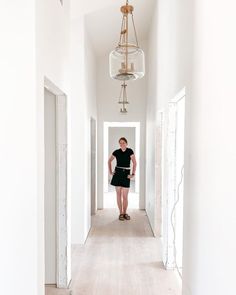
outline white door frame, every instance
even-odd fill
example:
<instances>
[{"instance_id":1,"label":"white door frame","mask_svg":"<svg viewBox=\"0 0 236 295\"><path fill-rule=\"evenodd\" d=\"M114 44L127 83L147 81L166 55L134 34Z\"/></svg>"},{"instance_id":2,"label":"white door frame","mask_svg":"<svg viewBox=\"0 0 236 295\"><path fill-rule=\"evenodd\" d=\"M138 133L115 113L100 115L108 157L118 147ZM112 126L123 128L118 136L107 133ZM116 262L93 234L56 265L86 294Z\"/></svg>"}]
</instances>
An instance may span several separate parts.
<instances>
[{"instance_id":1,"label":"white door frame","mask_svg":"<svg viewBox=\"0 0 236 295\"><path fill-rule=\"evenodd\" d=\"M67 96L57 87L48 79L45 76L44 83L44 87L50 92L56 96L56 218L57 230L56 234L57 246L57 288L68 288L71 278L71 257L70 253L71 243L69 238L70 226L69 222L70 218L70 212L68 206L67 181L68 181L67 172L67 148L68 144L67 139Z\"/></svg>"},{"instance_id":2,"label":"white door frame","mask_svg":"<svg viewBox=\"0 0 236 295\"><path fill-rule=\"evenodd\" d=\"M155 207L155 218L154 231L154 235L157 236L161 237L163 232L163 193L164 181L163 183L164 177L164 147L165 149L164 142L164 134L165 136L164 127L164 109L161 110L157 112L157 124L155 132L155 194L156 198Z\"/></svg>"},{"instance_id":3,"label":"white door frame","mask_svg":"<svg viewBox=\"0 0 236 295\"><path fill-rule=\"evenodd\" d=\"M91 208L91 215L95 215L97 210L97 122L95 118L91 117L90 120L90 137L91 135L90 142L91 162Z\"/></svg>"},{"instance_id":4,"label":"white door frame","mask_svg":"<svg viewBox=\"0 0 236 295\"><path fill-rule=\"evenodd\" d=\"M107 162L109 157L108 150L108 133L109 127L134 127L135 129L135 155L137 163L137 167L135 179L135 190L139 195L139 205L140 203L140 122L104 122L104 131L103 135L104 135L103 141L104 139L103 145L104 149L103 156L103 161L104 159L106 160L102 162L104 163L103 172L103 193L108 190L108 183L107 179L108 175L108 167Z\"/></svg>"},{"instance_id":5,"label":"white door frame","mask_svg":"<svg viewBox=\"0 0 236 295\"><path fill-rule=\"evenodd\" d=\"M185 87L168 103L167 116L166 146L165 153L165 170L164 179L165 177L164 186L164 192L163 213L163 240L163 262L167 270L168 269L174 269L176 266L176 257L174 240L175 238L173 231L172 224L172 219L171 221L174 206L177 199L176 167L176 142L177 130L176 126L177 122L177 107L179 101L185 98Z\"/></svg>"}]
</instances>

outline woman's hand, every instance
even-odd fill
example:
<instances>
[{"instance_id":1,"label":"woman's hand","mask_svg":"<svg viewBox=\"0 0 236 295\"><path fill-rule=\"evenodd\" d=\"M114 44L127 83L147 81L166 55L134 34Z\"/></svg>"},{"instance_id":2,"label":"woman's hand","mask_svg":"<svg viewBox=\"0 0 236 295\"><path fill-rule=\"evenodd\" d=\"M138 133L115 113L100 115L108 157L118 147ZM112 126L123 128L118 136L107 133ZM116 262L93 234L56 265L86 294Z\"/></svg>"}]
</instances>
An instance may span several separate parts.
<instances>
[{"instance_id":1,"label":"woman's hand","mask_svg":"<svg viewBox=\"0 0 236 295\"><path fill-rule=\"evenodd\" d=\"M134 176L136 175L133 174L126 176L130 179L135 177Z\"/></svg>"}]
</instances>

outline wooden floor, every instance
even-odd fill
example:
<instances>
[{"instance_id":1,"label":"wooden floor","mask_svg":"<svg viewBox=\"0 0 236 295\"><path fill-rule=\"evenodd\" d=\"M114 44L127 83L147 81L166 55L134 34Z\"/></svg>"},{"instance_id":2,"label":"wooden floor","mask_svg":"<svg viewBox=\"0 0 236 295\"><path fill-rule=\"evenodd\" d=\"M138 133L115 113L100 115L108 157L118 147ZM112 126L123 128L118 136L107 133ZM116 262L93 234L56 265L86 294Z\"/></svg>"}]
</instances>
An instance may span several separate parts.
<instances>
[{"instance_id":1,"label":"wooden floor","mask_svg":"<svg viewBox=\"0 0 236 295\"><path fill-rule=\"evenodd\" d=\"M85 245L78 246L74 246L72 250L72 278L71 291L73 295L181 295L179 283L174 272L165 270L161 261L160 240L153 237L145 211L141 210L133 209L128 212L132 220L118 221L118 209L105 209L98 211L97 215L92 217L92 226ZM70 294L68 291L57 291L52 289L48 289L46 295L59 295Z\"/></svg>"}]
</instances>

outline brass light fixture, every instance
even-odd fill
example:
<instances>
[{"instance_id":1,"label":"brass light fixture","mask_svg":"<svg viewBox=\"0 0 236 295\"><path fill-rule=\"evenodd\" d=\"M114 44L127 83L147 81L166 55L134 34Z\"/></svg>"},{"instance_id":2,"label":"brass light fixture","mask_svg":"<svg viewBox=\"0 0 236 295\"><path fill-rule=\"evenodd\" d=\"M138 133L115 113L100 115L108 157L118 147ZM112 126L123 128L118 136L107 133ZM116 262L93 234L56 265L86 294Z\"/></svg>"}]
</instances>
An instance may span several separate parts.
<instances>
[{"instance_id":1,"label":"brass light fixture","mask_svg":"<svg viewBox=\"0 0 236 295\"><path fill-rule=\"evenodd\" d=\"M141 78L145 75L145 58L143 50L139 46L138 42L136 29L135 27L133 13L134 7L130 5L128 0L127 0L125 5L121 7L121 11L123 15L122 20L120 36L119 42L117 46L110 54L109 60L110 68L110 74L111 78L124 81L129 80L135 80ZM132 41L130 32L131 32L129 25L131 19L133 31L133 41Z\"/></svg>"},{"instance_id":2,"label":"brass light fixture","mask_svg":"<svg viewBox=\"0 0 236 295\"><path fill-rule=\"evenodd\" d=\"M127 113L126 105L129 104L127 97L127 90L126 92L127 86L126 81L124 81L121 86L120 96L119 97L119 101L118 103L122 105L120 109L120 112L124 114Z\"/></svg>"}]
</instances>

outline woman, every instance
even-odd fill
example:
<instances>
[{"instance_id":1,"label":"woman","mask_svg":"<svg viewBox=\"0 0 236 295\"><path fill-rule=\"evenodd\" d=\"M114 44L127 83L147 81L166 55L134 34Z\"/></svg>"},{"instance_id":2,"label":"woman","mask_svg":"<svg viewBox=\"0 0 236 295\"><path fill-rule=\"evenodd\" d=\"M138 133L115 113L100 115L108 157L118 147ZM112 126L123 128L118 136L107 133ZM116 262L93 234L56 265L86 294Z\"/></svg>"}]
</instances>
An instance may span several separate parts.
<instances>
[{"instance_id":1,"label":"woman","mask_svg":"<svg viewBox=\"0 0 236 295\"><path fill-rule=\"evenodd\" d=\"M128 143L126 138L122 137L119 140L120 149L115 150L109 158L108 163L109 172L112 176L111 185L115 186L116 188L117 199L117 203L120 213L119 220L130 220L130 216L127 214L128 200L128 195L130 184L130 179L135 176L136 166L136 161L135 156L133 150L127 147ZM114 172L112 172L112 161L116 158L117 163ZM131 175L130 172L131 168L130 167L130 160L132 160L133 166Z\"/></svg>"}]
</instances>

